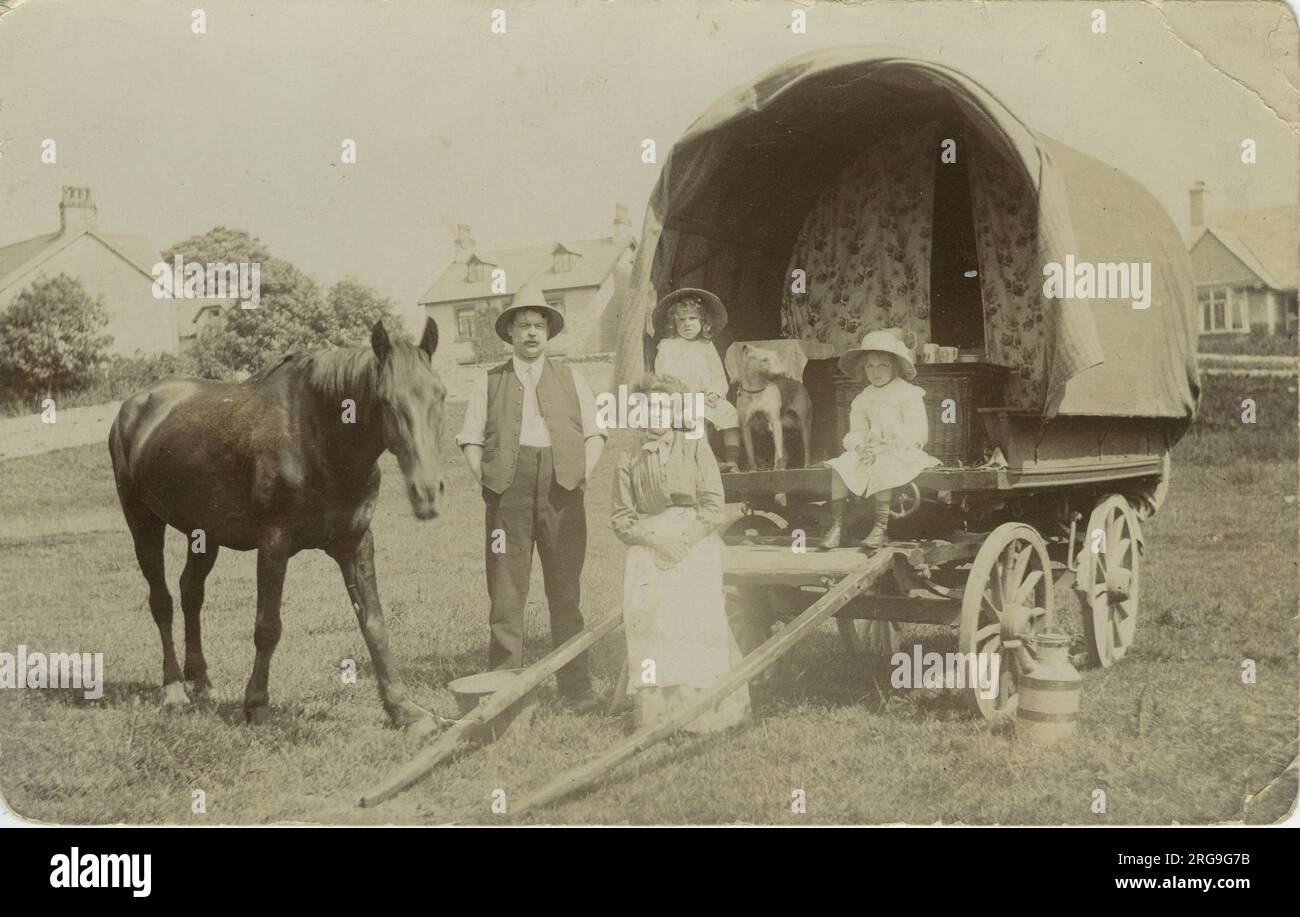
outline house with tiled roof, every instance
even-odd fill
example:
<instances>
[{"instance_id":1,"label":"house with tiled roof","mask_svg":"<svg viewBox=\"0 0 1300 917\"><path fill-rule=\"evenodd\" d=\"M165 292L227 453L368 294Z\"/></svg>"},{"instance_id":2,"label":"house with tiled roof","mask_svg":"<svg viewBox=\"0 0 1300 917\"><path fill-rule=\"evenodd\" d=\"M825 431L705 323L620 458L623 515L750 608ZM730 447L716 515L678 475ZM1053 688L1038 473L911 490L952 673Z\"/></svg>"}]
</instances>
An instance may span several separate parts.
<instances>
[{"instance_id":1,"label":"house with tiled roof","mask_svg":"<svg viewBox=\"0 0 1300 917\"><path fill-rule=\"evenodd\" d=\"M106 233L97 227L97 210L88 187L63 187L59 209L59 231L0 247L0 310L6 309L20 293L38 278L64 274L79 280L90 297L102 296L110 320L104 332L112 337L109 352L125 356L178 352L178 338L175 302L168 298L160 299L153 296L153 266L160 261L159 250L144 236Z\"/></svg>"},{"instance_id":2,"label":"house with tiled roof","mask_svg":"<svg viewBox=\"0 0 1300 917\"><path fill-rule=\"evenodd\" d=\"M611 236L577 241L559 240L513 249L478 251L469 226L461 223L457 228L454 259L418 301L426 314L435 319L442 332L439 351L462 363L474 362L479 358L474 341L476 329L491 326L480 321L480 313L499 314L520 287L530 282L542 288L546 301L565 315L565 331L547 351L555 355L577 356L613 351L617 334L618 315L630 276L636 243L626 206L616 207ZM493 338L488 343L493 351L507 353L506 346Z\"/></svg>"},{"instance_id":3,"label":"house with tiled roof","mask_svg":"<svg viewBox=\"0 0 1300 917\"><path fill-rule=\"evenodd\" d=\"M1203 334L1266 332L1270 334L1288 334L1297 328L1297 279L1300 274L1300 220L1295 207L1258 208L1206 213L1206 183L1197 181L1190 190L1191 233L1188 246L1200 307L1200 329Z\"/></svg>"}]
</instances>

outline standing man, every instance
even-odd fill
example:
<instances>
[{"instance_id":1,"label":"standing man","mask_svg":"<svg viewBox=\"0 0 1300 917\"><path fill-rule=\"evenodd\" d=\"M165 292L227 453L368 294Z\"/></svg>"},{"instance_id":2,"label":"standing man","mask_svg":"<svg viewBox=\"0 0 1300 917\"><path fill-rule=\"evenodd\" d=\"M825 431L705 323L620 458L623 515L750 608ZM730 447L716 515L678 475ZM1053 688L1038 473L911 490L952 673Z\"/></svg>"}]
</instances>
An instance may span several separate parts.
<instances>
[{"instance_id":1,"label":"standing man","mask_svg":"<svg viewBox=\"0 0 1300 917\"><path fill-rule=\"evenodd\" d=\"M586 552L585 486L603 450L606 433L596 425L594 397L582 375L545 357L547 342L563 330L563 314L546 303L539 287L524 285L496 321L496 334L514 348L512 359L485 373L471 394L462 431L457 438L472 474L480 484L485 502L486 533L485 556L490 609L489 669L522 667L524 611L529 588L534 546L540 556L549 611L552 642L557 647L585 627L580 610L580 579ZM558 689L567 706L581 713L593 712L601 705L591 686L588 653L583 653L556 673Z\"/></svg>"}]
</instances>

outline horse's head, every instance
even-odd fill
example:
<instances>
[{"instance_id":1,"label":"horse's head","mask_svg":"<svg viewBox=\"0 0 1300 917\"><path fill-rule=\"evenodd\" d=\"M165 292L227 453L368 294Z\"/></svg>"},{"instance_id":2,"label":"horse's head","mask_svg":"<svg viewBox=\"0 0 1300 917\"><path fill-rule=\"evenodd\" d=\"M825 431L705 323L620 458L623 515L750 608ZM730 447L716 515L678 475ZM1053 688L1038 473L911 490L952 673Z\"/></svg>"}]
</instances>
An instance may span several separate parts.
<instances>
[{"instance_id":1,"label":"horse's head","mask_svg":"<svg viewBox=\"0 0 1300 917\"><path fill-rule=\"evenodd\" d=\"M433 318L428 318L419 346L413 346L402 340L392 341L381 322L375 322L370 340L376 359L376 391L381 406L384 446L397 457L413 512L420 519L435 518L441 510L445 491L440 446L446 388L432 366L432 357L438 345L438 330Z\"/></svg>"}]
</instances>

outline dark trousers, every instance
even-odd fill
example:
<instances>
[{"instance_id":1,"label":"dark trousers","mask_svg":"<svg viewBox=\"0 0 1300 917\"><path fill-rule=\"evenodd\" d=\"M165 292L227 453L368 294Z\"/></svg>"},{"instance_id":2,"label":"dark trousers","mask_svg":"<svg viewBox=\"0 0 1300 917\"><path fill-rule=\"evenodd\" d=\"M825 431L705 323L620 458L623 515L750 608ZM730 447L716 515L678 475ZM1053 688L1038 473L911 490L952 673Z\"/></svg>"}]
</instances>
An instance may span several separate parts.
<instances>
[{"instance_id":1,"label":"dark trousers","mask_svg":"<svg viewBox=\"0 0 1300 917\"><path fill-rule=\"evenodd\" d=\"M522 667L524 614L529 588L534 546L540 556L550 616L552 645L557 647L582 630L585 624L580 609L580 579L586 552L586 520L582 487L569 492L556 482L550 448L520 447L513 481L501 496L484 489L486 530L485 564L490 606L489 669ZM583 653L558 671L556 678L560 694L572 697L591 689L588 653Z\"/></svg>"}]
</instances>

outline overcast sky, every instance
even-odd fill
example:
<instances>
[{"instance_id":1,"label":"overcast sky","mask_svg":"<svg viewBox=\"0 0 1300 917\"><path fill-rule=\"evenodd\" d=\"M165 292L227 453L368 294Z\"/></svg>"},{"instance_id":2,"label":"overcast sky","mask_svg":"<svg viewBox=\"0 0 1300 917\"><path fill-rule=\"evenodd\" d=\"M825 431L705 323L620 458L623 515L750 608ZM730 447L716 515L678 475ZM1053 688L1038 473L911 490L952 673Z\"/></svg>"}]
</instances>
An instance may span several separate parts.
<instances>
[{"instance_id":1,"label":"overcast sky","mask_svg":"<svg viewBox=\"0 0 1300 917\"><path fill-rule=\"evenodd\" d=\"M885 42L937 58L977 78L1030 125L1122 169L1152 189L1182 230L1187 228L1187 187L1198 178L1209 183L1211 208L1297 204L1296 24L1282 3L876 3L809 6L807 35L789 31L791 3L777 1L676 3L624 0L454 2L161 0L30 0L0 18L0 246L55 229L60 186L90 185L104 230L148 235L160 248L220 224L245 228L327 284L350 273L395 299L413 316L415 301L450 260L456 223L468 222L481 249L608 235L614 202L628 203L638 226L658 168L640 163L640 140L653 137L664 151L717 96L791 56L838 44ZM58 163L41 164L39 146L45 137L57 140ZM1258 163L1242 165L1239 144L1248 137L1257 141ZM357 140L357 164L339 164L342 139ZM490 33L492 8L506 10L506 35ZM1091 33L1091 9L1107 11L1106 35ZM206 12L206 34L191 33L191 9Z\"/></svg>"}]
</instances>

